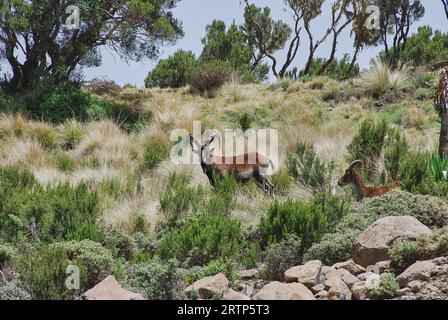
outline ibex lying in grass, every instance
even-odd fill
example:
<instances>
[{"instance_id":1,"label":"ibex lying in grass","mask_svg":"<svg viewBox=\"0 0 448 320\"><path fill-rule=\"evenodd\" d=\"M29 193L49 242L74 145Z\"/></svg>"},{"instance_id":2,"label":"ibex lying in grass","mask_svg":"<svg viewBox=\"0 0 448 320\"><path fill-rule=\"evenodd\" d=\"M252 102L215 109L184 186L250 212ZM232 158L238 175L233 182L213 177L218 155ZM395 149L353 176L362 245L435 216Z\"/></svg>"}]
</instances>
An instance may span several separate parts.
<instances>
[{"instance_id":1,"label":"ibex lying in grass","mask_svg":"<svg viewBox=\"0 0 448 320\"><path fill-rule=\"evenodd\" d=\"M398 182L394 183L394 185L390 186L383 185L381 186L369 186L365 185L360 174L355 171L355 167L358 165L362 165L363 163L361 160L357 160L352 163L346 171L343 177L338 181L338 185L342 187L350 184L354 185L357 196L357 200L359 201L366 197L368 198L377 197L387 193L394 187L400 186Z\"/></svg>"},{"instance_id":2,"label":"ibex lying in grass","mask_svg":"<svg viewBox=\"0 0 448 320\"><path fill-rule=\"evenodd\" d=\"M218 135L214 134L202 146L190 133L190 142L192 150L195 153L199 156L202 169L207 176L211 185L215 187L215 178L223 179L225 176L231 175L239 182L245 183L254 178L257 183L266 193L272 195L274 187L266 175L270 165L273 167L272 161L266 156L258 152L247 153L237 156L228 157L222 156L217 157L213 156L214 148L210 150L209 148L211 144ZM193 144L194 144L198 147L196 151Z\"/></svg>"}]
</instances>

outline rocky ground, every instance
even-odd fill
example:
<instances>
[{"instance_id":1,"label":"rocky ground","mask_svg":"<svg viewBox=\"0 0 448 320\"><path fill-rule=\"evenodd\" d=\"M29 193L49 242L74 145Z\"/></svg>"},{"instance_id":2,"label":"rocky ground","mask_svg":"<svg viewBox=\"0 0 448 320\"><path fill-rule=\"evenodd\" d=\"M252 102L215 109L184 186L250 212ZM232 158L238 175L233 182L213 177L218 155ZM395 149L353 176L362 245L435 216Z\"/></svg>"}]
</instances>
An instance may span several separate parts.
<instances>
[{"instance_id":1,"label":"rocky ground","mask_svg":"<svg viewBox=\"0 0 448 320\"><path fill-rule=\"evenodd\" d=\"M406 300L441 300L448 299L448 257L439 257L431 260L415 262L400 274L392 275L388 253L389 247L398 241L414 239L418 236L425 235L430 235L432 231L413 217L403 216L401 217L386 217L378 220L358 236L353 247L353 259L330 266L323 265L319 260L309 261L302 265L292 267L284 272L283 282L262 280L258 269L245 270L239 271L239 280L232 285L223 273L221 273L198 280L185 289L184 294L190 299L256 300L360 300L379 299ZM143 299L142 296L123 289L113 277L110 276L82 296L86 299ZM384 285L380 279L388 275L392 276L397 287Z\"/></svg>"}]
</instances>

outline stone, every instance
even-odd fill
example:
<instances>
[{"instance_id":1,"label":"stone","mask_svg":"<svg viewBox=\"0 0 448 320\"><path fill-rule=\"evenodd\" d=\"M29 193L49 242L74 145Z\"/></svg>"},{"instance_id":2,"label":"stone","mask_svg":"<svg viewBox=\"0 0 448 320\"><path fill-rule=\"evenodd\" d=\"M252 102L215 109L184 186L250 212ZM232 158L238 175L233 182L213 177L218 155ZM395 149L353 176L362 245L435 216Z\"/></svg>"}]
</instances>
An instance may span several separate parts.
<instances>
[{"instance_id":1,"label":"stone","mask_svg":"<svg viewBox=\"0 0 448 320\"><path fill-rule=\"evenodd\" d=\"M360 234L355 241L352 251L354 262L364 267L374 265L378 262L383 261L390 260L388 251L391 246L398 241L414 239L423 235L431 235L432 231L427 227L421 223L416 218L409 216L392 216L382 218L376 221Z\"/></svg>"},{"instance_id":2,"label":"stone","mask_svg":"<svg viewBox=\"0 0 448 320\"><path fill-rule=\"evenodd\" d=\"M258 279L259 277L259 271L256 269L252 269L248 270L243 270L239 271L239 275L240 279L245 280Z\"/></svg>"},{"instance_id":3,"label":"stone","mask_svg":"<svg viewBox=\"0 0 448 320\"><path fill-rule=\"evenodd\" d=\"M408 286L409 282L416 280L428 280L432 272L436 270L436 266L433 262L428 260L429 261L421 261L417 262L410 266L402 273L397 277L401 287L405 287Z\"/></svg>"},{"instance_id":4,"label":"stone","mask_svg":"<svg viewBox=\"0 0 448 320\"><path fill-rule=\"evenodd\" d=\"M343 269L337 269L339 270L334 270L329 272L326 276L326 280L324 282L325 288L328 289L332 287L336 282L336 285L339 280L342 281L343 276L347 276L352 275L347 270Z\"/></svg>"},{"instance_id":5,"label":"stone","mask_svg":"<svg viewBox=\"0 0 448 320\"><path fill-rule=\"evenodd\" d=\"M409 282L407 285L410 290L414 293L419 292L423 285L422 282L418 281L419 280L416 280Z\"/></svg>"},{"instance_id":6,"label":"stone","mask_svg":"<svg viewBox=\"0 0 448 320\"><path fill-rule=\"evenodd\" d=\"M352 294L350 290L346 284L340 279L336 278L333 278L333 282L332 285L328 291L328 299L331 300L351 300L352 296Z\"/></svg>"},{"instance_id":7,"label":"stone","mask_svg":"<svg viewBox=\"0 0 448 320\"><path fill-rule=\"evenodd\" d=\"M412 291L410 288L406 287L406 288L399 289L396 293L395 296L397 297L401 297L409 295L413 292Z\"/></svg>"},{"instance_id":8,"label":"stone","mask_svg":"<svg viewBox=\"0 0 448 320\"><path fill-rule=\"evenodd\" d=\"M191 285L187 287L184 291L187 297L191 297L191 292L194 290L198 292L199 297L205 299L209 299L213 298L216 294L222 294L224 290L228 288L229 281L222 272L213 276L209 276L199 280L195 282Z\"/></svg>"},{"instance_id":9,"label":"stone","mask_svg":"<svg viewBox=\"0 0 448 320\"><path fill-rule=\"evenodd\" d=\"M353 285L351 289L353 299L356 300L366 300L367 298L367 296L365 290L366 286L364 281L361 281L354 284Z\"/></svg>"},{"instance_id":10,"label":"stone","mask_svg":"<svg viewBox=\"0 0 448 320\"><path fill-rule=\"evenodd\" d=\"M385 261L381 261L376 263L375 266L380 274L384 273L388 273L390 270L390 265L391 261L389 260Z\"/></svg>"},{"instance_id":11,"label":"stone","mask_svg":"<svg viewBox=\"0 0 448 320\"><path fill-rule=\"evenodd\" d=\"M118 283L114 276L110 275L109 276L92 288L84 293L81 297L85 300L145 300L141 294L132 292L125 289Z\"/></svg>"},{"instance_id":12,"label":"stone","mask_svg":"<svg viewBox=\"0 0 448 320\"><path fill-rule=\"evenodd\" d=\"M284 281L288 283L297 282L301 283L307 286L307 287L311 287L317 284L319 280L320 271L322 267L322 263L318 260L314 260L308 262L303 265L293 267L284 272Z\"/></svg>"},{"instance_id":13,"label":"stone","mask_svg":"<svg viewBox=\"0 0 448 320\"><path fill-rule=\"evenodd\" d=\"M224 290L223 295L223 300L250 300L250 296L249 298L248 296L233 290L229 288L228 288Z\"/></svg>"},{"instance_id":14,"label":"stone","mask_svg":"<svg viewBox=\"0 0 448 320\"><path fill-rule=\"evenodd\" d=\"M317 293L325 290L325 286L322 284L318 284L314 286L311 289L312 292L316 294Z\"/></svg>"},{"instance_id":15,"label":"stone","mask_svg":"<svg viewBox=\"0 0 448 320\"><path fill-rule=\"evenodd\" d=\"M322 266L321 271L321 275L325 276L330 272L336 270L334 267L328 266Z\"/></svg>"},{"instance_id":16,"label":"stone","mask_svg":"<svg viewBox=\"0 0 448 320\"><path fill-rule=\"evenodd\" d=\"M342 278L341 278L344 283L350 288L356 283L360 281L357 277L352 274L348 274L350 275L343 275Z\"/></svg>"},{"instance_id":17,"label":"stone","mask_svg":"<svg viewBox=\"0 0 448 320\"><path fill-rule=\"evenodd\" d=\"M319 300L328 300L328 292L324 290L322 290L315 294L315 298Z\"/></svg>"},{"instance_id":18,"label":"stone","mask_svg":"<svg viewBox=\"0 0 448 320\"><path fill-rule=\"evenodd\" d=\"M307 287L300 283L283 283L275 281L264 286L253 298L255 300L316 300L313 294Z\"/></svg>"},{"instance_id":19,"label":"stone","mask_svg":"<svg viewBox=\"0 0 448 320\"><path fill-rule=\"evenodd\" d=\"M361 273L365 272L365 268L357 264L352 260L349 260L349 261L337 263L332 266L333 268L338 269L344 269L348 271L353 275L357 275Z\"/></svg>"}]
</instances>

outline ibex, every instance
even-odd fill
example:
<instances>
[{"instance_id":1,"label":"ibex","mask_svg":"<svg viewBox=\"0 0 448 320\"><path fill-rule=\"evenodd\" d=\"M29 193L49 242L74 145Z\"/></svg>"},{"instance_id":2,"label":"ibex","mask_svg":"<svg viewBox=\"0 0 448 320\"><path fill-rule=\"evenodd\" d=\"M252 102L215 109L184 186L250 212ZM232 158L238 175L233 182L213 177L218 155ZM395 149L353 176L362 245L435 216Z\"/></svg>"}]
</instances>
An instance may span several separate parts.
<instances>
[{"instance_id":1,"label":"ibex","mask_svg":"<svg viewBox=\"0 0 448 320\"><path fill-rule=\"evenodd\" d=\"M369 186L365 185L360 174L354 170L357 165L361 165L364 163L360 160L354 160L346 171L343 177L338 181L338 185L342 187L350 184L354 185L357 196L357 200L360 201L365 197L369 198L376 197L380 196L387 193L391 190L391 186L381 185L383 186ZM395 186L399 186L399 182L395 182Z\"/></svg>"},{"instance_id":2,"label":"ibex","mask_svg":"<svg viewBox=\"0 0 448 320\"><path fill-rule=\"evenodd\" d=\"M202 169L207 176L211 185L214 187L216 183L215 179L217 178L222 179L229 175L233 176L237 182L244 183L254 179L257 183L267 194L272 195L274 187L266 175L270 165L273 167L273 163L268 157L261 153L257 152L245 153L241 155L229 157L221 156L217 157L213 155L214 148L210 150L209 147L218 135L214 134L202 145L190 134L190 144L193 152L199 156ZM193 144L197 146L198 150L195 150Z\"/></svg>"}]
</instances>

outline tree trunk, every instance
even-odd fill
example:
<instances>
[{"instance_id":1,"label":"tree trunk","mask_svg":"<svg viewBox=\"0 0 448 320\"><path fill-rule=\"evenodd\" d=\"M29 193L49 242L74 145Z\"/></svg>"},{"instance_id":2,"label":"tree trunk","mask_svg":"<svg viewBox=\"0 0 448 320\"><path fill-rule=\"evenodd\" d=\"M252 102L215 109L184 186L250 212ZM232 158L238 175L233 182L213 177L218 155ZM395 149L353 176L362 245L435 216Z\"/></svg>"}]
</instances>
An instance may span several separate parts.
<instances>
[{"instance_id":1,"label":"tree trunk","mask_svg":"<svg viewBox=\"0 0 448 320\"><path fill-rule=\"evenodd\" d=\"M441 113L441 128L440 132L439 149L439 154L441 158L446 158L448 155L448 115L446 111Z\"/></svg>"}]
</instances>

